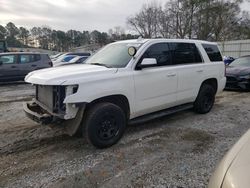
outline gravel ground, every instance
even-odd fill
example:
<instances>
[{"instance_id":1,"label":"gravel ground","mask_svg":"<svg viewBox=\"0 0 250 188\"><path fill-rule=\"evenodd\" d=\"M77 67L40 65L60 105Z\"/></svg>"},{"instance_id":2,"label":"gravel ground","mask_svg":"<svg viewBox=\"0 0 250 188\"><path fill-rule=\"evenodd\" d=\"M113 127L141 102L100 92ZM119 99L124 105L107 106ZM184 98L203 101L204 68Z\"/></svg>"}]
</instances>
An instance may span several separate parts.
<instances>
[{"instance_id":1,"label":"gravel ground","mask_svg":"<svg viewBox=\"0 0 250 188\"><path fill-rule=\"evenodd\" d=\"M209 178L217 163L234 143L249 129L250 109L250 93L224 92L217 97L215 106L209 114L203 115L196 114L190 110L182 112L143 124L129 126L123 138L117 145L105 150L99 150L87 145L84 139L66 136L60 128L53 128L46 126L40 126L26 118L22 110L22 102L32 99L34 88L27 84L1 85L0 88L0 187L87 187L141 187L200 188L207 186Z\"/></svg>"}]
</instances>

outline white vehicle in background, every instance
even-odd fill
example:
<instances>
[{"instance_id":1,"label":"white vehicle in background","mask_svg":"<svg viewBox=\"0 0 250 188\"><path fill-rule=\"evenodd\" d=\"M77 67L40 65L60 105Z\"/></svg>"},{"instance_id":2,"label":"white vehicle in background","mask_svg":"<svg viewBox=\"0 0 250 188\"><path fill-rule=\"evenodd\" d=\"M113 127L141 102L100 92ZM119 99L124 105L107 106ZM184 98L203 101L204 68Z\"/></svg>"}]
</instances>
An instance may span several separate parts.
<instances>
[{"instance_id":1,"label":"white vehicle in background","mask_svg":"<svg viewBox=\"0 0 250 188\"><path fill-rule=\"evenodd\" d=\"M65 53L58 53L54 55L52 55L50 56L51 60L54 60L58 58L64 54Z\"/></svg>"},{"instance_id":2,"label":"white vehicle in background","mask_svg":"<svg viewBox=\"0 0 250 188\"><path fill-rule=\"evenodd\" d=\"M250 166L250 130L248 130L240 139L228 152L224 157L217 167L211 178L209 182L208 188L249 188L250 186L250 178L249 174Z\"/></svg>"},{"instance_id":3,"label":"white vehicle in background","mask_svg":"<svg viewBox=\"0 0 250 188\"><path fill-rule=\"evenodd\" d=\"M33 72L26 76L25 81L36 85L36 96L34 100L24 104L24 109L28 117L42 124L54 124L61 123L66 128L69 135L73 135L78 132L84 134L88 141L96 147L101 148L109 147L118 142L125 130L127 123L134 123L144 121L186 109L192 108L198 113L207 113L212 109L214 102L216 93L220 92L224 89L226 81L225 74L225 66L222 60L221 54L216 43L195 40L171 39L140 39L136 40L128 40L116 42L108 45L89 58L84 64L64 66Z\"/></svg>"},{"instance_id":4,"label":"white vehicle in background","mask_svg":"<svg viewBox=\"0 0 250 188\"><path fill-rule=\"evenodd\" d=\"M65 55L61 56L57 59L56 60L52 60L53 64L53 66L57 66L61 64L62 63L67 63L74 58L78 56L76 55Z\"/></svg>"},{"instance_id":5,"label":"white vehicle in background","mask_svg":"<svg viewBox=\"0 0 250 188\"><path fill-rule=\"evenodd\" d=\"M53 58L53 62L62 60L65 56L73 55L78 56L89 56L92 54L88 52L68 52L66 53L61 53L57 54L55 58Z\"/></svg>"},{"instance_id":6,"label":"white vehicle in background","mask_svg":"<svg viewBox=\"0 0 250 188\"><path fill-rule=\"evenodd\" d=\"M89 56L77 56L75 57L69 61L68 62L66 61L63 62L63 61L59 63L54 64L54 67L68 65L77 64L84 63L85 62L88 57L89 59Z\"/></svg>"}]
</instances>

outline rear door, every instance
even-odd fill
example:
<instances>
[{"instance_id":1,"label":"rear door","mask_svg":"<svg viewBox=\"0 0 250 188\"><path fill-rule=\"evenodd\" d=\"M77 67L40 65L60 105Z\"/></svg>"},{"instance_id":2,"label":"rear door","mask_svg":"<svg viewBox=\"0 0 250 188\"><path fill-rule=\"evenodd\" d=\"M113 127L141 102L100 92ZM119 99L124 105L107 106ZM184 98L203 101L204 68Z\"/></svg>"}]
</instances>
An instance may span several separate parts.
<instances>
[{"instance_id":1,"label":"rear door","mask_svg":"<svg viewBox=\"0 0 250 188\"><path fill-rule=\"evenodd\" d=\"M185 43L179 42L177 43L170 43L170 47L171 51L173 64L177 66L178 68L178 78L177 99L177 104L182 104L192 102L194 101L198 93L201 83L203 80L205 68L203 60L198 49L194 43Z\"/></svg>"},{"instance_id":2,"label":"rear door","mask_svg":"<svg viewBox=\"0 0 250 188\"><path fill-rule=\"evenodd\" d=\"M4 80L8 81L17 80L20 78L20 70L17 63L17 55L13 54L9 54L7 55L0 55L0 80Z\"/></svg>"},{"instance_id":3,"label":"rear door","mask_svg":"<svg viewBox=\"0 0 250 188\"><path fill-rule=\"evenodd\" d=\"M20 54L18 60L19 60L18 62L20 69L21 74L24 78L29 72L36 70L40 68L40 63L38 62L42 59L41 58L39 54Z\"/></svg>"}]
</instances>

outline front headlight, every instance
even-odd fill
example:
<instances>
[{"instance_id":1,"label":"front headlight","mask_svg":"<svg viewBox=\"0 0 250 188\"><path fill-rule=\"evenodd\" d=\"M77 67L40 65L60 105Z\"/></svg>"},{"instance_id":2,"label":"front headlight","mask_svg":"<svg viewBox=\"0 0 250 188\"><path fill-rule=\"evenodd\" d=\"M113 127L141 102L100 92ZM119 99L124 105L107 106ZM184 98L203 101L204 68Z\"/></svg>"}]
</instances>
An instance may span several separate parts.
<instances>
[{"instance_id":1,"label":"front headlight","mask_svg":"<svg viewBox=\"0 0 250 188\"><path fill-rule=\"evenodd\" d=\"M78 85L69 85L71 86L66 86L66 96L68 96L74 94L78 91Z\"/></svg>"},{"instance_id":2,"label":"front headlight","mask_svg":"<svg viewBox=\"0 0 250 188\"><path fill-rule=\"evenodd\" d=\"M243 76L239 76L240 79L250 79L250 75L245 75Z\"/></svg>"}]
</instances>

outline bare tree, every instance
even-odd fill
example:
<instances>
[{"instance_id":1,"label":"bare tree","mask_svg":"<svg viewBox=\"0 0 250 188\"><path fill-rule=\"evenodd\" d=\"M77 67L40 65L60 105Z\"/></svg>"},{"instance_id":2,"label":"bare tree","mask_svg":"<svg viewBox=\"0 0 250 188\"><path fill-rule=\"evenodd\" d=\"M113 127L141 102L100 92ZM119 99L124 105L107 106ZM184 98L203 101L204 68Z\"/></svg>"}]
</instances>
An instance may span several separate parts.
<instances>
[{"instance_id":1,"label":"bare tree","mask_svg":"<svg viewBox=\"0 0 250 188\"><path fill-rule=\"evenodd\" d=\"M142 36L146 38L148 38L157 37L159 33L158 25L159 27L159 13L161 12L162 8L161 6L156 4L157 3L151 3L149 4L144 4L140 12L134 16L132 16L127 19L127 23L129 27L133 30L137 32Z\"/></svg>"}]
</instances>

